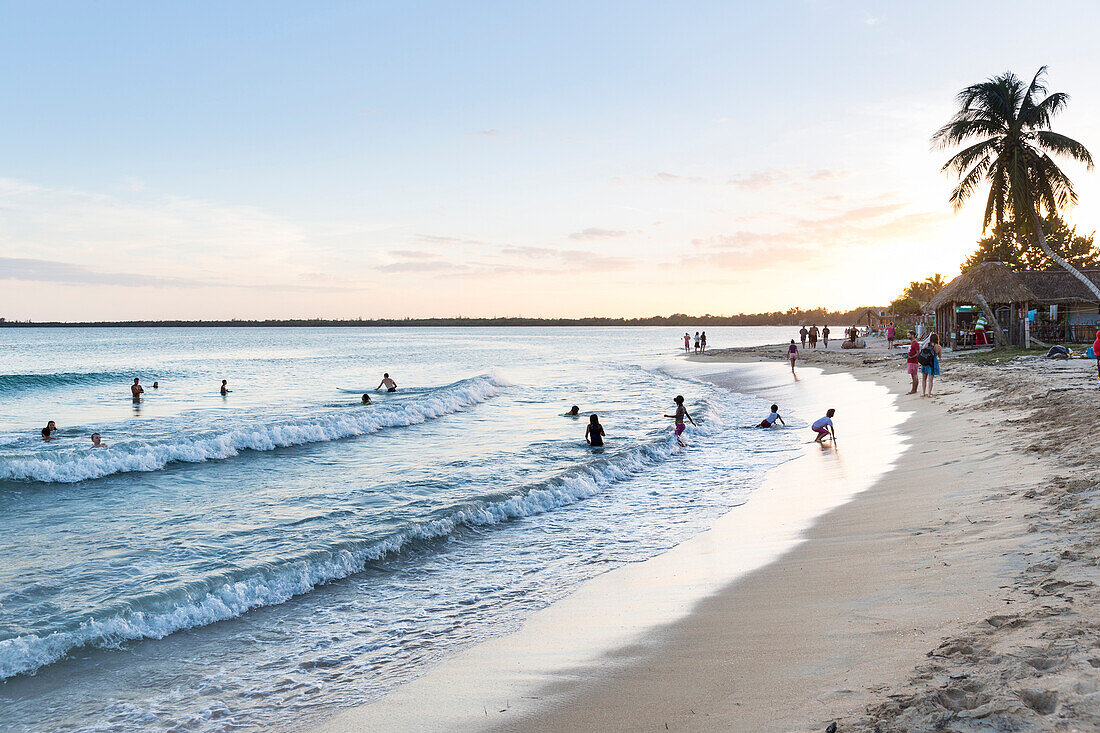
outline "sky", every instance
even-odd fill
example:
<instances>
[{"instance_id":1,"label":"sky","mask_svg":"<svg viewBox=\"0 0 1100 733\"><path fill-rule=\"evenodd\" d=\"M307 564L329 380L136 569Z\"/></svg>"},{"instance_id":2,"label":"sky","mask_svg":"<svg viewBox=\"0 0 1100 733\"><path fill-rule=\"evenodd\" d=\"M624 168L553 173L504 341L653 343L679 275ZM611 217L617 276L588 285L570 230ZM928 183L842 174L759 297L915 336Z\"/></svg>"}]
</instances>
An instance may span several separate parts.
<instances>
[{"instance_id":1,"label":"sky","mask_svg":"<svg viewBox=\"0 0 1100 733\"><path fill-rule=\"evenodd\" d=\"M11 320L70 320L474 316L625 316L716 314L886 304L910 281L938 273L953 276L981 233L982 197L956 214L947 203L952 183L939 169L949 154L931 148L929 138L950 116L959 89L1009 69L1026 78L1046 63L1050 87L1073 97L1054 128L1100 152L1099 4L1092 2L720 2L187 2L0 2L0 315ZM1086 234L1100 228L1100 173L1066 162L1081 201L1067 218Z\"/></svg>"}]
</instances>

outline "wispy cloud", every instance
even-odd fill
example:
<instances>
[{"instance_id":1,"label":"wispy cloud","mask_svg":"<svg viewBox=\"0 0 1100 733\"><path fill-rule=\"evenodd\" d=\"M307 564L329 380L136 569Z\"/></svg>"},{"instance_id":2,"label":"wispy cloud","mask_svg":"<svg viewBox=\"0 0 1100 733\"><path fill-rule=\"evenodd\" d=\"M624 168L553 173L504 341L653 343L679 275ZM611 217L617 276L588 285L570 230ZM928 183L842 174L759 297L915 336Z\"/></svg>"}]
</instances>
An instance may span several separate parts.
<instances>
[{"instance_id":1,"label":"wispy cloud","mask_svg":"<svg viewBox=\"0 0 1100 733\"><path fill-rule=\"evenodd\" d=\"M131 273L98 271L81 265L41 259L0 257L0 280L122 286L127 287L172 286L202 286L210 284L191 279L153 276Z\"/></svg>"},{"instance_id":2,"label":"wispy cloud","mask_svg":"<svg viewBox=\"0 0 1100 733\"><path fill-rule=\"evenodd\" d=\"M614 230L592 227L568 235L570 239L582 241L606 239L618 238L630 234L630 231L620 230Z\"/></svg>"}]
</instances>

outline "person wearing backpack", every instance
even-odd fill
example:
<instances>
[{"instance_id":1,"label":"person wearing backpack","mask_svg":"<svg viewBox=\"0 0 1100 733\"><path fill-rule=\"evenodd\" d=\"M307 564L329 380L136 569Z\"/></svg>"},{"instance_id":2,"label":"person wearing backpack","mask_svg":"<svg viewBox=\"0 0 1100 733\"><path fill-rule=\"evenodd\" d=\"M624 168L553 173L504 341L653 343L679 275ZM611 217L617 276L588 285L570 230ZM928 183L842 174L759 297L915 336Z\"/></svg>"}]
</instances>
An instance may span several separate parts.
<instances>
[{"instance_id":1,"label":"person wearing backpack","mask_svg":"<svg viewBox=\"0 0 1100 733\"><path fill-rule=\"evenodd\" d=\"M940 375L940 357L942 353L942 348L939 343L938 334L934 332L930 336L928 344L917 353L917 358L922 376L922 397L931 396L934 383L934 377Z\"/></svg>"}]
</instances>

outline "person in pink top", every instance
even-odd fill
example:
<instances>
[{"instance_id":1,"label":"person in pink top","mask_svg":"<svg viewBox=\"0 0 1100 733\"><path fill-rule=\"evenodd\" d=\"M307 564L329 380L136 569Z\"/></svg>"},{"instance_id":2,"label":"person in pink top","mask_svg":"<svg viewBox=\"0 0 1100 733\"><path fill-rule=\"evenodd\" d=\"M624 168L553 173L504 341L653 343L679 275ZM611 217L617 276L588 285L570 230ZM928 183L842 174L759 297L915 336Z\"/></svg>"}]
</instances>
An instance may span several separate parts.
<instances>
[{"instance_id":1,"label":"person in pink top","mask_svg":"<svg viewBox=\"0 0 1100 733\"><path fill-rule=\"evenodd\" d=\"M910 340L909 347L906 357L907 369L907 373L911 376L912 386L908 394L916 394L919 384L918 374L919 370L919 364L917 360L917 356L920 351L920 344L916 339L916 335L914 331L910 331L908 335Z\"/></svg>"},{"instance_id":2,"label":"person in pink top","mask_svg":"<svg viewBox=\"0 0 1100 733\"><path fill-rule=\"evenodd\" d=\"M798 357L798 348L794 340L792 338L788 349L787 358L790 362L793 375L795 372L795 364Z\"/></svg>"},{"instance_id":3,"label":"person in pink top","mask_svg":"<svg viewBox=\"0 0 1100 733\"><path fill-rule=\"evenodd\" d=\"M1100 378L1100 330L1098 330L1094 342L1092 346L1094 355L1097 361L1098 378Z\"/></svg>"},{"instance_id":4,"label":"person in pink top","mask_svg":"<svg viewBox=\"0 0 1100 733\"><path fill-rule=\"evenodd\" d=\"M886 329L886 333L888 344L888 349L892 350L895 337L896 333L894 325L890 324Z\"/></svg>"}]
</instances>

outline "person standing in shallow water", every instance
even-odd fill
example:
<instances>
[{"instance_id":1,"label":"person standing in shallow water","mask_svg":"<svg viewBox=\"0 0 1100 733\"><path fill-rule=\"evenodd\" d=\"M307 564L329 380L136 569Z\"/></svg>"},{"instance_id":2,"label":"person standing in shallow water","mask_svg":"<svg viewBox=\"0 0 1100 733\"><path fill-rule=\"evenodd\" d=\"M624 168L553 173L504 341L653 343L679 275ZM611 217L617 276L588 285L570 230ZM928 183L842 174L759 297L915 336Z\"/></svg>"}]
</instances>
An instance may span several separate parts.
<instances>
[{"instance_id":1,"label":"person standing in shallow water","mask_svg":"<svg viewBox=\"0 0 1100 733\"><path fill-rule=\"evenodd\" d=\"M232 391L228 389L227 380L223 379L221 383L220 393L223 397Z\"/></svg>"},{"instance_id":2,"label":"person standing in shallow water","mask_svg":"<svg viewBox=\"0 0 1100 733\"><path fill-rule=\"evenodd\" d=\"M687 332L685 332L684 337L684 348L686 352L690 352L690 334Z\"/></svg>"},{"instance_id":3,"label":"person standing in shallow water","mask_svg":"<svg viewBox=\"0 0 1100 733\"><path fill-rule=\"evenodd\" d=\"M133 384L131 386L132 397L135 401L139 400L141 395L145 392L143 388L139 382L139 378L134 378Z\"/></svg>"},{"instance_id":4,"label":"person standing in shallow water","mask_svg":"<svg viewBox=\"0 0 1100 733\"><path fill-rule=\"evenodd\" d=\"M694 338L694 350L697 355L700 349L700 336L699 332L696 332Z\"/></svg>"},{"instance_id":5,"label":"person standing in shallow water","mask_svg":"<svg viewBox=\"0 0 1100 733\"><path fill-rule=\"evenodd\" d=\"M597 414L590 414L590 422L585 431L585 439L588 444L594 447L603 447L605 432L603 427L600 423Z\"/></svg>"},{"instance_id":6,"label":"person standing in shallow water","mask_svg":"<svg viewBox=\"0 0 1100 733\"><path fill-rule=\"evenodd\" d=\"M700 341L701 353L705 354L706 350L707 343L707 339L705 331L703 331L700 337Z\"/></svg>"},{"instance_id":7,"label":"person standing in shallow water","mask_svg":"<svg viewBox=\"0 0 1100 733\"><path fill-rule=\"evenodd\" d=\"M387 392L391 393L397 391L397 383L392 379L388 373L384 373L383 379L375 390L381 390L383 386L385 387Z\"/></svg>"},{"instance_id":8,"label":"person standing in shallow water","mask_svg":"<svg viewBox=\"0 0 1100 733\"><path fill-rule=\"evenodd\" d=\"M674 402L677 406L674 415L665 415L665 417L675 419L675 434L677 442L681 447L687 447L681 437L686 427L684 420L690 421L693 426L696 425L688 412L684 406L684 396L678 395L674 398Z\"/></svg>"},{"instance_id":9,"label":"person standing in shallow water","mask_svg":"<svg viewBox=\"0 0 1100 733\"><path fill-rule=\"evenodd\" d=\"M787 358L790 362L792 374L795 374L795 364L798 357L798 348L794 340L792 338L788 349Z\"/></svg>"}]
</instances>

